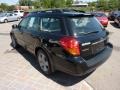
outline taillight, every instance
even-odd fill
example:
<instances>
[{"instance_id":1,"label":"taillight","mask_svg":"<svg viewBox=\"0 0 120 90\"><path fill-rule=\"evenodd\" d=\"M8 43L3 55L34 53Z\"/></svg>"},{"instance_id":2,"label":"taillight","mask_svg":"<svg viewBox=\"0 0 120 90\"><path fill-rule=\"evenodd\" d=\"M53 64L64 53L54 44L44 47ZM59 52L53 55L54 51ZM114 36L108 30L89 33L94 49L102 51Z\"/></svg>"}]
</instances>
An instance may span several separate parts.
<instances>
[{"instance_id":1,"label":"taillight","mask_svg":"<svg viewBox=\"0 0 120 90\"><path fill-rule=\"evenodd\" d=\"M74 56L76 56L80 55L80 49L79 42L73 37L67 36L62 38L61 37L60 42L61 46L68 52Z\"/></svg>"}]
</instances>

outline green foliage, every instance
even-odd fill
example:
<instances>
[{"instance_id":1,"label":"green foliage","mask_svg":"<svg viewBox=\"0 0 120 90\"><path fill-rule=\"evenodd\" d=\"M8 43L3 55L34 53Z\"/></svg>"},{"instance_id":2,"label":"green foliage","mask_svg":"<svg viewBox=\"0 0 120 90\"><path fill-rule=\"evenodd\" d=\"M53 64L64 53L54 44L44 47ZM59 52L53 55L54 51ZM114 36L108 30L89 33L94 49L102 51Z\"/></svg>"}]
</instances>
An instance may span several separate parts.
<instances>
[{"instance_id":1,"label":"green foliage","mask_svg":"<svg viewBox=\"0 0 120 90\"><path fill-rule=\"evenodd\" d=\"M66 5L67 7L71 7L71 6L73 2L73 0L66 0Z\"/></svg>"},{"instance_id":2,"label":"green foliage","mask_svg":"<svg viewBox=\"0 0 120 90\"><path fill-rule=\"evenodd\" d=\"M53 2L52 3L54 8L65 7L65 2L66 4L65 0L53 0Z\"/></svg>"},{"instance_id":3,"label":"green foliage","mask_svg":"<svg viewBox=\"0 0 120 90\"><path fill-rule=\"evenodd\" d=\"M110 10L119 9L120 8L119 4L120 6L120 0L98 0L96 5L97 5L98 10Z\"/></svg>"},{"instance_id":4,"label":"green foliage","mask_svg":"<svg viewBox=\"0 0 120 90\"><path fill-rule=\"evenodd\" d=\"M14 5L8 6L7 12L8 11L13 11L15 8L15 6Z\"/></svg>"},{"instance_id":5,"label":"green foliage","mask_svg":"<svg viewBox=\"0 0 120 90\"><path fill-rule=\"evenodd\" d=\"M19 5L24 6L32 6L32 1L30 0L19 0Z\"/></svg>"},{"instance_id":6,"label":"green foliage","mask_svg":"<svg viewBox=\"0 0 120 90\"><path fill-rule=\"evenodd\" d=\"M33 2L33 6L35 6L35 8L42 8L40 7L47 8L59 8L70 7L72 5L73 1L74 0L34 0Z\"/></svg>"},{"instance_id":7,"label":"green foliage","mask_svg":"<svg viewBox=\"0 0 120 90\"><path fill-rule=\"evenodd\" d=\"M32 2L33 6L36 8L41 8L42 3L38 0L34 0L36 1Z\"/></svg>"},{"instance_id":8,"label":"green foliage","mask_svg":"<svg viewBox=\"0 0 120 90\"><path fill-rule=\"evenodd\" d=\"M14 10L15 6L13 5L8 5L4 3L1 3L0 6L0 11L10 11Z\"/></svg>"},{"instance_id":9,"label":"green foliage","mask_svg":"<svg viewBox=\"0 0 120 90\"><path fill-rule=\"evenodd\" d=\"M53 0L41 0L41 3L42 7L47 8L51 8L53 3Z\"/></svg>"},{"instance_id":10,"label":"green foliage","mask_svg":"<svg viewBox=\"0 0 120 90\"><path fill-rule=\"evenodd\" d=\"M8 9L8 5L4 3L1 3L0 8L3 10L7 10Z\"/></svg>"}]
</instances>

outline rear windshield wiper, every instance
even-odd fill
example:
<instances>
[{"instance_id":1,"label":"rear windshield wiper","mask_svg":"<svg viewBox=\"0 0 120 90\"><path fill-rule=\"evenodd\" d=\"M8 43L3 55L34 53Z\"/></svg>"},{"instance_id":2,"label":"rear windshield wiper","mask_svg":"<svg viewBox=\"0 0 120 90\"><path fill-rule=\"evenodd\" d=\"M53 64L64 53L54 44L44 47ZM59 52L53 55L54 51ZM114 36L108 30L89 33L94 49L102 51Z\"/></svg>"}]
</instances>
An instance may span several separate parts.
<instances>
[{"instance_id":1,"label":"rear windshield wiper","mask_svg":"<svg viewBox=\"0 0 120 90\"><path fill-rule=\"evenodd\" d=\"M92 31L94 32L83 33L86 35L94 33L98 33L100 31Z\"/></svg>"}]
</instances>

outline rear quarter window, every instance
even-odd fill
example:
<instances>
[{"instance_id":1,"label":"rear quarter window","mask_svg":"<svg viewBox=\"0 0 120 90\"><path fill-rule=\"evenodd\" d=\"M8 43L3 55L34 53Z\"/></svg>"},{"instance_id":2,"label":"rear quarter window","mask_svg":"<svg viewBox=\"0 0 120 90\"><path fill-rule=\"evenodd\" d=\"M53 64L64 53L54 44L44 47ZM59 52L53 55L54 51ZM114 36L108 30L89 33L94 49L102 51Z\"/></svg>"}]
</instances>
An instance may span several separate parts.
<instances>
[{"instance_id":1,"label":"rear quarter window","mask_svg":"<svg viewBox=\"0 0 120 90\"><path fill-rule=\"evenodd\" d=\"M61 33L61 20L57 18L42 18L41 21L41 27L42 31L50 33Z\"/></svg>"}]
</instances>

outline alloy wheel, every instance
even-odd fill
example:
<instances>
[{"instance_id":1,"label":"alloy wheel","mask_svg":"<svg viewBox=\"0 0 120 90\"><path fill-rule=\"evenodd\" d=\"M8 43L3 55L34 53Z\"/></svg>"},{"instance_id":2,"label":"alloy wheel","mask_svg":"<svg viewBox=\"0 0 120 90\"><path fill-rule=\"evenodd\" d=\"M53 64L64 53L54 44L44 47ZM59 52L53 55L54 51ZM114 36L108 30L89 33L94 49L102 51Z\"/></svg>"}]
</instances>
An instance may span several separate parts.
<instances>
[{"instance_id":1,"label":"alloy wheel","mask_svg":"<svg viewBox=\"0 0 120 90\"><path fill-rule=\"evenodd\" d=\"M6 19L3 21L6 23L9 21Z\"/></svg>"},{"instance_id":2,"label":"alloy wheel","mask_svg":"<svg viewBox=\"0 0 120 90\"><path fill-rule=\"evenodd\" d=\"M49 74L50 70L49 61L48 63L48 58L45 53L41 50L39 50L38 53L38 59L41 70L46 74Z\"/></svg>"}]
</instances>

